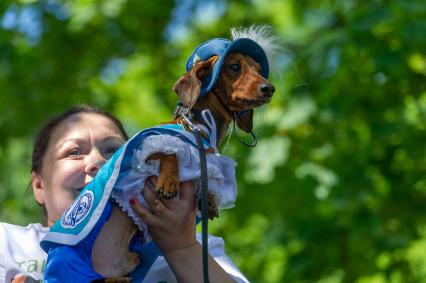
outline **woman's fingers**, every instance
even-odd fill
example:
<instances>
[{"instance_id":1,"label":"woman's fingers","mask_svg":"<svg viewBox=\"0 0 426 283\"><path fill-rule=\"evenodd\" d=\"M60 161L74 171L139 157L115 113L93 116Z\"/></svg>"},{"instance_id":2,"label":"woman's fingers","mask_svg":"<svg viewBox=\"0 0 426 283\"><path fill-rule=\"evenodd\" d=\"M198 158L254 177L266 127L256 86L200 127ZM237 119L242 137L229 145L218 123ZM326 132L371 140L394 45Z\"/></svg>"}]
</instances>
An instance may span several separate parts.
<instances>
[{"instance_id":1,"label":"woman's fingers","mask_svg":"<svg viewBox=\"0 0 426 283\"><path fill-rule=\"evenodd\" d=\"M179 196L171 199L163 199L157 194L155 190L154 179L147 179L145 183L144 189L142 193L147 203L152 210L154 214L158 215L170 212L178 211L180 212L189 208L190 211L195 210L196 206L194 185L192 181L188 181L181 183L180 191L179 192Z\"/></svg>"},{"instance_id":2,"label":"woman's fingers","mask_svg":"<svg viewBox=\"0 0 426 283\"><path fill-rule=\"evenodd\" d=\"M129 203L135 213L145 222L149 225L155 225L158 221L155 215L148 209L143 205L135 198L131 198Z\"/></svg>"},{"instance_id":3,"label":"woman's fingers","mask_svg":"<svg viewBox=\"0 0 426 283\"><path fill-rule=\"evenodd\" d=\"M173 250L192 245L195 241L195 200L192 182L185 182L181 184L180 192L179 196L172 199L161 199L156 193L153 180L146 180L142 194L147 204L150 208L145 207L135 199L132 199L130 203L135 213L140 216L143 221L147 224L150 234L162 251Z\"/></svg>"},{"instance_id":4,"label":"woman's fingers","mask_svg":"<svg viewBox=\"0 0 426 283\"><path fill-rule=\"evenodd\" d=\"M197 207L195 194L195 190L194 185L192 181L186 181L188 182L183 182L181 185L180 195L179 196L180 198L186 206L187 207L188 207L190 211L196 211Z\"/></svg>"},{"instance_id":5,"label":"woman's fingers","mask_svg":"<svg viewBox=\"0 0 426 283\"><path fill-rule=\"evenodd\" d=\"M169 207L162 198L159 197L156 193L155 189L152 185L152 184L148 179L145 185L144 190L142 193L146 202L150 206L152 210L155 215L160 215L166 213Z\"/></svg>"},{"instance_id":6,"label":"woman's fingers","mask_svg":"<svg viewBox=\"0 0 426 283\"><path fill-rule=\"evenodd\" d=\"M160 217L166 213L167 213L168 209L163 202L155 198L153 206L152 204L151 207L151 208L154 214L155 215Z\"/></svg>"},{"instance_id":7,"label":"woman's fingers","mask_svg":"<svg viewBox=\"0 0 426 283\"><path fill-rule=\"evenodd\" d=\"M32 280L29 280L32 279L33 278L29 278L29 279L27 277L23 275L16 275L18 276L14 277L14 279L12 279L11 283L25 283L27 280L28 279L28 283L29 282L32 282Z\"/></svg>"},{"instance_id":8,"label":"woman's fingers","mask_svg":"<svg viewBox=\"0 0 426 283\"><path fill-rule=\"evenodd\" d=\"M153 207L154 205L155 200L159 198L157 196L156 194L155 187L153 187L153 185L148 179L145 183L144 189L142 193L146 201L150 207Z\"/></svg>"},{"instance_id":9,"label":"woman's fingers","mask_svg":"<svg viewBox=\"0 0 426 283\"><path fill-rule=\"evenodd\" d=\"M181 187L179 197L181 199L187 200L191 199L192 200L195 196L195 190L192 181L187 181L182 183L181 182Z\"/></svg>"}]
</instances>

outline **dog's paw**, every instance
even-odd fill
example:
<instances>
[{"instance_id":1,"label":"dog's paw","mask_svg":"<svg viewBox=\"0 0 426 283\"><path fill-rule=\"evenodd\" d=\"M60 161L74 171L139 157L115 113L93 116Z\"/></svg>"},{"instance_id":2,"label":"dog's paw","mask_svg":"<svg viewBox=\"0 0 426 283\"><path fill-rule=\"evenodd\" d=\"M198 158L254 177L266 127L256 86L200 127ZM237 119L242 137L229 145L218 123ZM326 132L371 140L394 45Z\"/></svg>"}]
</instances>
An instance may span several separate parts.
<instances>
[{"instance_id":1,"label":"dog's paw","mask_svg":"<svg viewBox=\"0 0 426 283\"><path fill-rule=\"evenodd\" d=\"M209 192L208 193L208 210L207 208L208 214L208 218L211 220L219 216L218 209L215 198L213 193ZM202 203L201 198L202 197L198 196L198 205L200 212L202 209Z\"/></svg>"},{"instance_id":2,"label":"dog's paw","mask_svg":"<svg viewBox=\"0 0 426 283\"><path fill-rule=\"evenodd\" d=\"M218 209L214 195L210 192L209 191L208 198L208 218L212 220L212 219L219 216Z\"/></svg>"},{"instance_id":3,"label":"dog's paw","mask_svg":"<svg viewBox=\"0 0 426 283\"><path fill-rule=\"evenodd\" d=\"M160 175L157 181L156 188L157 193L163 198L166 199L170 199L176 197L178 194L179 186L180 182L178 177L174 176L164 176Z\"/></svg>"}]
</instances>

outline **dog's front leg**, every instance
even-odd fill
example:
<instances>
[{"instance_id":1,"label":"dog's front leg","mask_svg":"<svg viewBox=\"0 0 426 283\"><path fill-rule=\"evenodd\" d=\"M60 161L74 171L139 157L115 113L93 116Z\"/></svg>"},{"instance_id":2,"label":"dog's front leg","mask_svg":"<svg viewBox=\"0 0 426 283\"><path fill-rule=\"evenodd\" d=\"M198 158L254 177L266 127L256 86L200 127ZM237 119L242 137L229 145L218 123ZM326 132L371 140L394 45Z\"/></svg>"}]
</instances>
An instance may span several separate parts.
<instances>
[{"instance_id":1,"label":"dog's front leg","mask_svg":"<svg viewBox=\"0 0 426 283\"><path fill-rule=\"evenodd\" d=\"M176 197L178 193L179 187L179 175L178 160L175 154L167 154L160 152L150 155L146 160L160 160L160 171L156 185L156 191L162 198L169 199Z\"/></svg>"}]
</instances>

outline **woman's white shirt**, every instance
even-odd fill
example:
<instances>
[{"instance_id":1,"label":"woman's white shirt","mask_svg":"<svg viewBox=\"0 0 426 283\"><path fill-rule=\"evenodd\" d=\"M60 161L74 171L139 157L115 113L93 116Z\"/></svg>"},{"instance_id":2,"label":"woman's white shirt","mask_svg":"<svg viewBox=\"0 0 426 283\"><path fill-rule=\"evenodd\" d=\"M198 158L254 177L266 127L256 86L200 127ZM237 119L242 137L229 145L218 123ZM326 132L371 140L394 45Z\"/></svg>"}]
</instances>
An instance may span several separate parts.
<instances>
[{"instance_id":1,"label":"woman's white shirt","mask_svg":"<svg viewBox=\"0 0 426 283\"><path fill-rule=\"evenodd\" d=\"M47 232L49 228L44 227L40 224L29 224L28 226L24 227L0 222L0 282L10 282L16 276L20 274L26 275L41 281L43 272L46 262L47 254L43 251L39 245L40 240L42 239Z\"/></svg>"},{"instance_id":2,"label":"woman's white shirt","mask_svg":"<svg viewBox=\"0 0 426 283\"><path fill-rule=\"evenodd\" d=\"M32 277L37 280L41 280L46 263L47 255L38 244L48 231L49 227L44 227L38 223L29 225L25 227L0 222L0 282L10 282L16 276L21 274ZM224 242L222 238L216 237L209 235L208 239L209 253L224 270L238 282L248 282L229 257L224 253ZM145 278L143 282L177 282L164 257L159 257L154 263ZM201 243L201 235L197 233L197 240Z\"/></svg>"}]
</instances>

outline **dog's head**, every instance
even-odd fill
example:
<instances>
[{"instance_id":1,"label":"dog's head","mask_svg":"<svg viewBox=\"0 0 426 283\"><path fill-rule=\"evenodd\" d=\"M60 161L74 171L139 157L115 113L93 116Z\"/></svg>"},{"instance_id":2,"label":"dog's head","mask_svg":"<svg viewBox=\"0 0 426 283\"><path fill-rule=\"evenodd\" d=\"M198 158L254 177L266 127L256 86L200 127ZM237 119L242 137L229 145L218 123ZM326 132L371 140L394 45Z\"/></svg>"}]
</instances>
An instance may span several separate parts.
<instances>
[{"instance_id":1,"label":"dog's head","mask_svg":"<svg viewBox=\"0 0 426 283\"><path fill-rule=\"evenodd\" d=\"M174 90L180 98L183 105L187 107L192 108L196 103L213 95L217 97L222 108L230 115L237 113L238 118L236 121L238 126L243 130L247 132L251 132L252 126L253 108L261 106L269 102L274 91L274 87L267 79L269 72L269 67L268 60L264 51L255 41L247 38L242 38L232 41L220 38L216 38L208 41L197 47L188 60L186 65L187 71L173 86Z\"/></svg>"}]
</instances>

